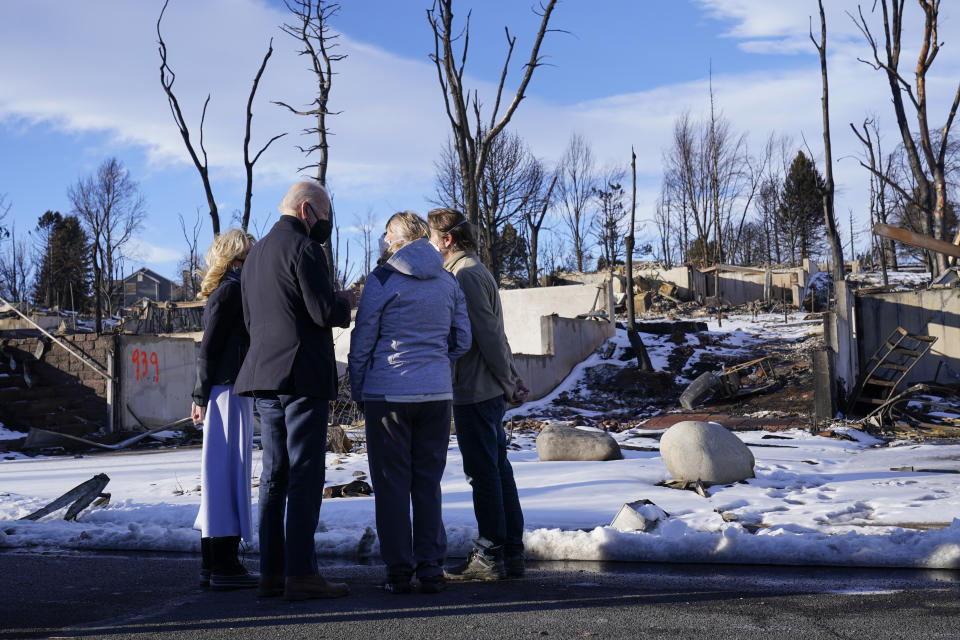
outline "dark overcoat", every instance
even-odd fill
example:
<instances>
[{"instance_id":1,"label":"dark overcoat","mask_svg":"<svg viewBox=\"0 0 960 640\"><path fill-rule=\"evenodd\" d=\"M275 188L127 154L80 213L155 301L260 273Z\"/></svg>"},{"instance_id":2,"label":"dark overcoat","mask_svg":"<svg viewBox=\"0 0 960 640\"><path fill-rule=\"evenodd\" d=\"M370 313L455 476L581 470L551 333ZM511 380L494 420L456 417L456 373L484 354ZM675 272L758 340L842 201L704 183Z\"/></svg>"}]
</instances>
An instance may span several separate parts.
<instances>
[{"instance_id":1,"label":"dark overcoat","mask_svg":"<svg viewBox=\"0 0 960 640\"><path fill-rule=\"evenodd\" d=\"M333 399L337 397L337 372L331 328L350 326L350 308L347 301L334 295L322 245L310 239L302 222L291 216L283 215L267 234L255 244L246 258L241 278L243 315L250 338L250 347L235 384L235 393L245 395L265 392Z\"/></svg>"},{"instance_id":2,"label":"dark overcoat","mask_svg":"<svg viewBox=\"0 0 960 640\"><path fill-rule=\"evenodd\" d=\"M204 332L198 355L196 383L193 394L193 401L199 406L207 406L211 388L215 385L229 385L234 384L249 346L249 338L243 319L241 296L241 282L236 277L228 274L210 295L205 304L203 315Z\"/></svg>"}]
</instances>

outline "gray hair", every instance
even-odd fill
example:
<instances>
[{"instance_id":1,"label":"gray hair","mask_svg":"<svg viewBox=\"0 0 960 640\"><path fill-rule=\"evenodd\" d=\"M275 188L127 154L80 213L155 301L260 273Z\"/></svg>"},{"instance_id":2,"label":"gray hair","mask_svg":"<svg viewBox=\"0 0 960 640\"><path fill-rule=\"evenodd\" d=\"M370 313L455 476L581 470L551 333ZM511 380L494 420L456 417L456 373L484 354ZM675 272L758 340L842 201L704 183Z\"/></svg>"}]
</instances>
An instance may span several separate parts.
<instances>
[{"instance_id":1,"label":"gray hair","mask_svg":"<svg viewBox=\"0 0 960 640\"><path fill-rule=\"evenodd\" d=\"M307 202L317 209L317 214L321 215L325 211L329 219L330 214L330 200L327 190L317 182L311 181L302 181L294 184L283 197L278 207L279 211L283 214L298 216L302 203Z\"/></svg>"}]
</instances>

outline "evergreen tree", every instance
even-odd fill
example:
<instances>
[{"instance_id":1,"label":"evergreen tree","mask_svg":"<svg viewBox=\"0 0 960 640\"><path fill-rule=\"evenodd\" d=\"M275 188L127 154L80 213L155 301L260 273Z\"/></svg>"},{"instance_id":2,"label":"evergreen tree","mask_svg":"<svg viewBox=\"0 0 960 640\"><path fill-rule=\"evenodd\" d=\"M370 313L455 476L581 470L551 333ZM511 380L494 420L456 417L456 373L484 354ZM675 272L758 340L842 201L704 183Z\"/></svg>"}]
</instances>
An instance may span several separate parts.
<instances>
[{"instance_id":1,"label":"evergreen tree","mask_svg":"<svg viewBox=\"0 0 960 640\"><path fill-rule=\"evenodd\" d=\"M597 212L593 220L593 231L597 239L600 253L598 260L598 270L623 263L622 257L625 251L621 226L627 215L623 202L624 192L621 184L622 172L618 170L612 170L606 177L604 188L593 188L593 195L597 204Z\"/></svg>"},{"instance_id":2,"label":"evergreen tree","mask_svg":"<svg viewBox=\"0 0 960 640\"><path fill-rule=\"evenodd\" d=\"M514 283L527 281L527 266L528 254L526 244L521 236L509 221L500 230L496 237L497 248L496 253L500 262L499 269L501 276L509 279Z\"/></svg>"},{"instance_id":3,"label":"evergreen tree","mask_svg":"<svg viewBox=\"0 0 960 640\"><path fill-rule=\"evenodd\" d=\"M824 238L820 230L825 225L822 194L825 184L815 165L803 152L799 151L791 166L785 179L778 219L781 240L784 244L784 249L794 264L817 253L823 244Z\"/></svg>"},{"instance_id":4,"label":"evergreen tree","mask_svg":"<svg viewBox=\"0 0 960 640\"><path fill-rule=\"evenodd\" d=\"M40 260L40 266L34 290L34 300L36 304L48 307L56 305L63 309L83 311L88 308L91 297L90 258L90 245L88 237L76 216L63 216L58 212L47 211L38 220L37 229L41 243L37 248Z\"/></svg>"}]
</instances>

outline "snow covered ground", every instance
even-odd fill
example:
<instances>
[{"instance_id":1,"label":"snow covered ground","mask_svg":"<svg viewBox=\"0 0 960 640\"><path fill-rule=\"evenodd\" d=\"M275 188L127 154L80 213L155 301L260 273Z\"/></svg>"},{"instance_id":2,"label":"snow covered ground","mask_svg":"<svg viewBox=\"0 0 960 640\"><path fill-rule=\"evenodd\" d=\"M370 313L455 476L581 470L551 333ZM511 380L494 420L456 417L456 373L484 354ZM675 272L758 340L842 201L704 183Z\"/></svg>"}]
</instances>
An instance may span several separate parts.
<instances>
[{"instance_id":1,"label":"snow covered ground","mask_svg":"<svg viewBox=\"0 0 960 640\"><path fill-rule=\"evenodd\" d=\"M539 559L711 562L960 568L960 496L956 490L959 474L893 471L893 467L960 470L960 445L905 442L885 443L850 428L841 428L852 440L814 436L805 431L737 432L754 452L756 477L737 485L709 487L710 497L657 485L670 477L656 449L660 432L638 428L614 434L620 442L636 448L624 450L624 460L600 462L538 462L534 432L515 432L516 449L510 452L526 520L525 542L529 557ZM199 448L77 457L24 457L0 462L0 548L120 549L199 551L199 533L191 528L199 505ZM325 499L316 541L320 554L349 558L377 552L360 543L364 532L375 529L372 497ZM443 482L444 514L451 555L465 554L475 531L470 488L464 479L459 452L452 438ZM784 323L783 316L733 317L724 320L722 330L711 320L710 330L722 335L724 348L735 349L772 336L799 340L816 328L797 314ZM35 522L17 520L101 471L110 476L111 503L103 507L90 507L74 522L62 521L63 510ZM650 532L620 531L608 526L623 504L646 498L670 515ZM327 484L342 484L355 479L354 472L368 472L365 454L327 454ZM514 412L530 416L547 407L562 391L576 390L589 369L602 361L595 354L577 367L553 395ZM657 365L659 338L650 336L650 355ZM627 343L621 330L615 339L620 349ZM256 454L253 483L260 472ZM628 364L612 357L603 363Z\"/></svg>"},{"instance_id":2,"label":"snow covered ground","mask_svg":"<svg viewBox=\"0 0 960 640\"><path fill-rule=\"evenodd\" d=\"M891 271L888 271L888 283L892 286L904 289L927 285L931 279L931 273L928 271ZM845 277L848 281L858 283L862 286L879 286L883 285L882 273L878 271L866 271L854 274L849 274Z\"/></svg>"}]
</instances>

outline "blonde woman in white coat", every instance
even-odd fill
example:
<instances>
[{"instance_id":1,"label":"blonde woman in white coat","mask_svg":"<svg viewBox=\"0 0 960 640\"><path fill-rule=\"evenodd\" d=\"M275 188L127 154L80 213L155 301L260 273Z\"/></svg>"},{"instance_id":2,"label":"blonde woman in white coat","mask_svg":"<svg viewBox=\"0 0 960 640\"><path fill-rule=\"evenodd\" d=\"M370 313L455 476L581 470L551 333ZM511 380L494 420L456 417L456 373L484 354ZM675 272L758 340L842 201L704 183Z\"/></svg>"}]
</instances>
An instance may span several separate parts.
<instances>
[{"instance_id":1,"label":"blonde woman in white coat","mask_svg":"<svg viewBox=\"0 0 960 640\"><path fill-rule=\"evenodd\" d=\"M197 377L193 397L192 416L195 424L203 423L204 430L201 473L201 504L195 527L201 530L201 549L202 553L201 584L218 590L257 587L259 576L248 573L238 556L240 539L252 541L251 492L253 413L253 399L234 395L233 385L249 345L249 337L243 321L240 280L241 267L253 243L253 237L238 229L232 229L216 237L206 257L208 267L201 286L200 298L206 299L203 317L204 331L197 362Z\"/></svg>"}]
</instances>

